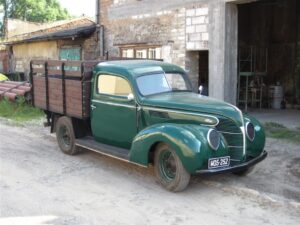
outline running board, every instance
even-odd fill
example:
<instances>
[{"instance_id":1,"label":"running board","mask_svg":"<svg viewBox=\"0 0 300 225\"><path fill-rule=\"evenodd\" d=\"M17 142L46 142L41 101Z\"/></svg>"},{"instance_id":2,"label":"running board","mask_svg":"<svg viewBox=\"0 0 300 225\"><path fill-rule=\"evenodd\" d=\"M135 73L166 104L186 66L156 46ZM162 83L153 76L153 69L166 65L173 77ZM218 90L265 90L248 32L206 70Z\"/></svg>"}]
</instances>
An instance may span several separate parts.
<instances>
[{"instance_id":1,"label":"running board","mask_svg":"<svg viewBox=\"0 0 300 225\"><path fill-rule=\"evenodd\" d=\"M129 150L108 145L97 142L93 137L89 136L86 137L75 140L77 141L75 142L76 146L82 147L101 154L105 155L122 160L128 162L129 162Z\"/></svg>"}]
</instances>

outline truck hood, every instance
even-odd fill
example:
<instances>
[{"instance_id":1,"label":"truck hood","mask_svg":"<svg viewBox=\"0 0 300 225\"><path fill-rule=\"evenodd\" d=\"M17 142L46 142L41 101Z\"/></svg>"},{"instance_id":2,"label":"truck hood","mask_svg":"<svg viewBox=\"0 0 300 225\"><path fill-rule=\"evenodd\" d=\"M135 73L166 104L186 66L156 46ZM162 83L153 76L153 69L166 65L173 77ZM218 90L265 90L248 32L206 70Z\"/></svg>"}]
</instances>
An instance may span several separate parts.
<instances>
[{"instance_id":1,"label":"truck hood","mask_svg":"<svg viewBox=\"0 0 300 225\"><path fill-rule=\"evenodd\" d=\"M226 117L231 119L237 122L240 126L242 123L241 112L234 106L228 103L209 97L204 96L191 92L173 92L171 93L165 93L149 96L142 100L142 105L148 107L156 107L160 108L178 110L186 112L195 112L203 114L208 114L218 116Z\"/></svg>"}]
</instances>

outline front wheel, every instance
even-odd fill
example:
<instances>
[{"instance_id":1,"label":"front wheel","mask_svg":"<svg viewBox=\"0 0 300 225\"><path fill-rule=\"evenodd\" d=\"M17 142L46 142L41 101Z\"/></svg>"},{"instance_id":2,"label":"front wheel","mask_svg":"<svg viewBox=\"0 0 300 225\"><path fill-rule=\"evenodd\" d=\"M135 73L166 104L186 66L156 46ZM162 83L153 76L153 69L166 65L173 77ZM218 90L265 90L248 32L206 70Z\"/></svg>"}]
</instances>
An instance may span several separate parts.
<instances>
[{"instance_id":1,"label":"front wheel","mask_svg":"<svg viewBox=\"0 0 300 225\"><path fill-rule=\"evenodd\" d=\"M58 144L63 153L67 154L72 155L76 154L78 152L77 148L75 144L75 136L73 127L71 119L65 116L61 116L57 121L56 126L56 135Z\"/></svg>"},{"instance_id":2,"label":"front wheel","mask_svg":"<svg viewBox=\"0 0 300 225\"><path fill-rule=\"evenodd\" d=\"M183 191L188 186L190 179L190 175L183 166L181 161L174 150L165 144L159 144L156 149L155 153L154 162L154 168L156 177L159 183L169 191L178 192Z\"/></svg>"}]
</instances>

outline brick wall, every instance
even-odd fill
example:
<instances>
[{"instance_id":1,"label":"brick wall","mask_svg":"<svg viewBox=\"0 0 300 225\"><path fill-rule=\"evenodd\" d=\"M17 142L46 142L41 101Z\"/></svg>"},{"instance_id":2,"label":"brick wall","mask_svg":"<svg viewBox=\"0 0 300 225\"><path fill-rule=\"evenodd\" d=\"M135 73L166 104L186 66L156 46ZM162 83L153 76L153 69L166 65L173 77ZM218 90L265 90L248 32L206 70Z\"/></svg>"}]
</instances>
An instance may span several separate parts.
<instances>
[{"instance_id":1,"label":"brick wall","mask_svg":"<svg viewBox=\"0 0 300 225\"><path fill-rule=\"evenodd\" d=\"M0 50L0 73L4 73L4 74L8 73L8 52L5 50Z\"/></svg>"}]
</instances>

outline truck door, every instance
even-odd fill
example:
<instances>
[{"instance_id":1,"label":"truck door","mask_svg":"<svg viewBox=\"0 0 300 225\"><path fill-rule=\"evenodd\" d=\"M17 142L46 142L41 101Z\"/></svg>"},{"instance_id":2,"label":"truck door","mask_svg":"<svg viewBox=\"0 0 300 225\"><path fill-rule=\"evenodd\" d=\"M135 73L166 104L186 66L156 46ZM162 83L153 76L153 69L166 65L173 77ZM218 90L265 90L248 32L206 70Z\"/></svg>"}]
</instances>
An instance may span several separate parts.
<instances>
[{"instance_id":1,"label":"truck door","mask_svg":"<svg viewBox=\"0 0 300 225\"><path fill-rule=\"evenodd\" d=\"M128 95L133 93L129 81L122 77L117 75L100 74L96 78L94 84L94 91L91 103L91 122L92 132L95 139L100 142L106 144L120 147L130 149L132 141L137 132L136 121L136 105L134 100L128 100Z\"/></svg>"}]
</instances>

